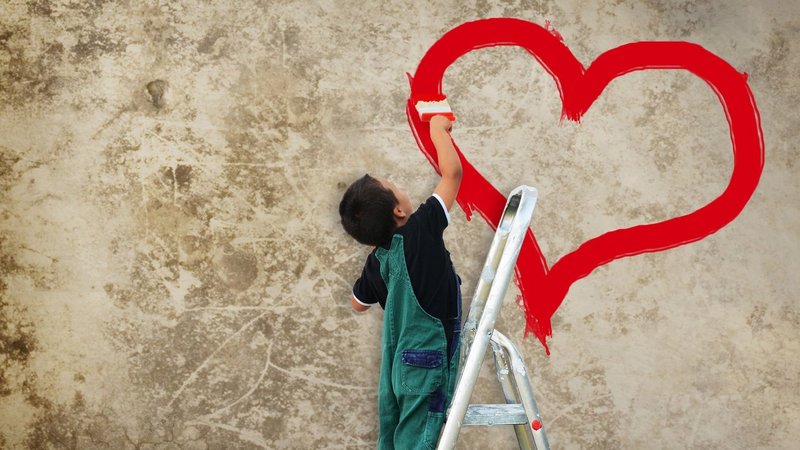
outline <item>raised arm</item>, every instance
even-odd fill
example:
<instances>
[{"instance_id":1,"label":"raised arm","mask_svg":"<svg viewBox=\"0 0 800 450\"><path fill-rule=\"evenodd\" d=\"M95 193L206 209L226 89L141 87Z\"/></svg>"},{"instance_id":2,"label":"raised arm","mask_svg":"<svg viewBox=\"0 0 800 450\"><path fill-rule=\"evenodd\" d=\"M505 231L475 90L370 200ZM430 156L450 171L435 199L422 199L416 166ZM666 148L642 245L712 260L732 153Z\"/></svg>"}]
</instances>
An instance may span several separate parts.
<instances>
[{"instance_id":1,"label":"raised arm","mask_svg":"<svg viewBox=\"0 0 800 450\"><path fill-rule=\"evenodd\" d=\"M437 151L439 169L442 177L434 192L440 196L444 202L447 209L450 210L454 202L459 189L462 177L462 169L460 160L451 139L449 133L452 128L452 123L449 119L442 115L436 115L430 121L430 136Z\"/></svg>"}]
</instances>

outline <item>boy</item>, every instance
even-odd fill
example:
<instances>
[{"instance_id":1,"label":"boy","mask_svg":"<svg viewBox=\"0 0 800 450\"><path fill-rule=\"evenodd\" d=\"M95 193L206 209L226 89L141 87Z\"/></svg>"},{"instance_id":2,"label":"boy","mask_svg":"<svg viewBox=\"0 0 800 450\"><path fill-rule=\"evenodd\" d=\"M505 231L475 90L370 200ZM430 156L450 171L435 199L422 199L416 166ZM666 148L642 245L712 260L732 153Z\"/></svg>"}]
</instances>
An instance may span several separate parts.
<instances>
[{"instance_id":1,"label":"boy","mask_svg":"<svg viewBox=\"0 0 800 450\"><path fill-rule=\"evenodd\" d=\"M452 124L445 116L437 115L430 120L430 135L436 149L442 177L432 196L413 213L409 197L388 180L374 178L366 175L352 184L343 196L339 209L343 228L359 242L374 247L367 259L362 274L353 287L352 307L361 313L377 302L384 308L381 374L379 385L379 449L435 448L443 422L445 410L451 399L458 367L458 347L461 324L460 280L454 271L449 254L444 245L442 234L449 221L449 211L454 202L460 185L462 173L461 164L449 135Z\"/></svg>"}]
</instances>

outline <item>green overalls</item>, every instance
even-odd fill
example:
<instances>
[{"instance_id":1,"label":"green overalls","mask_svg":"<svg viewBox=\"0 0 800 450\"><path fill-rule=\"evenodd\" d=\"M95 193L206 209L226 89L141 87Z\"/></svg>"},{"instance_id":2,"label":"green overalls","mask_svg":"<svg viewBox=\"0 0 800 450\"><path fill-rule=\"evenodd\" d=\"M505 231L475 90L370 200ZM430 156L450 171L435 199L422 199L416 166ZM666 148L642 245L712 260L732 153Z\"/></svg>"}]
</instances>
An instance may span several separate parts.
<instances>
[{"instance_id":1,"label":"green overalls","mask_svg":"<svg viewBox=\"0 0 800 450\"><path fill-rule=\"evenodd\" d=\"M429 314L420 306L413 291L405 261L403 237L398 234L393 237L389 251L379 246L375 254L380 263L381 276L388 290L383 322L381 374L379 384L379 449L433 449L436 445L444 419L445 411L451 400L458 368L461 300L459 289L457 325L454 329L454 343L451 349L452 356L448 362L446 337L442 322Z\"/></svg>"}]
</instances>

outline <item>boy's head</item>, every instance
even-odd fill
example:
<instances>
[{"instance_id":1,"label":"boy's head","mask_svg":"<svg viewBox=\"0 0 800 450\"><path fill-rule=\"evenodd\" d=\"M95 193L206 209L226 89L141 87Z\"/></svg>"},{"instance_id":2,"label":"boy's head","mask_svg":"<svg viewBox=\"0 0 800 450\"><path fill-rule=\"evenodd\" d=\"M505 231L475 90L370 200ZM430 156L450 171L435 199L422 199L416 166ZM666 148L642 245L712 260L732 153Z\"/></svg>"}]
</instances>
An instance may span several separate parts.
<instances>
[{"instance_id":1,"label":"boy's head","mask_svg":"<svg viewBox=\"0 0 800 450\"><path fill-rule=\"evenodd\" d=\"M388 241L397 227L404 225L411 213L410 201L407 196L388 180L374 178L366 174L349 186L340 203L339 210L342 225L346 232L362 244L376 246Z\"/></svg>"}]
</instances>

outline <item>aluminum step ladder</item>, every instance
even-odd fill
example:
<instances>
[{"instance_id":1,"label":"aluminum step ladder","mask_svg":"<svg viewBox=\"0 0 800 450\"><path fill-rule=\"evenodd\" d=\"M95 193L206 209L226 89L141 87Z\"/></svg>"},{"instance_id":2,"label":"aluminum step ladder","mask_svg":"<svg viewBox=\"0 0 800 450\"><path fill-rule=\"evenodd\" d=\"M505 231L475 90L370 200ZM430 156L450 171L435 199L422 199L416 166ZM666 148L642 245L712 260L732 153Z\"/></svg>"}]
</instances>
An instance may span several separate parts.
<instances>
[{"instance_id":1,"label":"aluminum step ladder","mask_svg":"<svg viewBox=\"0 0 800 450\"><path fill-rule=\"evenodd\" d=\"M529 228L537 198L537 189L522 185L513 190L509 196L474 294L463 330L461 346L461 365L452 401L437 449L454 449L461 426L474 426L513 425L520 449L550 450L525 364L518 350L509 339L493 328L510 281L525 235ZM469 404L487 348L492 345L496 371L505 397L506 404Z\"/></svg>"}]
</instances>

